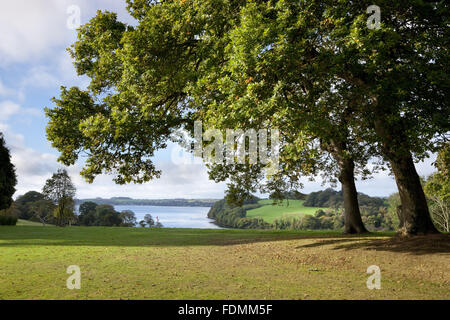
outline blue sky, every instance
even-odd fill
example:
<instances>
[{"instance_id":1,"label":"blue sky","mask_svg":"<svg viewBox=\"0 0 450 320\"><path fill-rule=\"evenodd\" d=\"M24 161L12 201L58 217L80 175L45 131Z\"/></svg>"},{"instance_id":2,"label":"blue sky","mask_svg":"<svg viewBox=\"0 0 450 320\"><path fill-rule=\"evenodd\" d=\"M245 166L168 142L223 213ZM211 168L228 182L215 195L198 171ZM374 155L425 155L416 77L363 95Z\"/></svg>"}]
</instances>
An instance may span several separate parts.
<instances>
[{"instance_id":1,"label":"blue sky","mask_svg":"<svg viewBox=\"0 0 450 320\"><path fill-rule=\"evenodd\" d=\"M72 13L68 13L68 8L74 5L80 9L82 24L95 15L96 10L110 10L118 13L119 19L129 23L133 22L125 10L125 0L16 0L3 3L0 13L0 97L0 132L4 133L16 167L19 181L16 196L31 190L40 190L45 182L57 168L62 166L56 162L58 154L46 139L45 128L47 121L44 115L43 107L52 107L51 97L58 96L60 85L85 87L88 83L86 78L77 77L70 58L66 50L76 39L76 31L68 28L68 22L74 21ZM136 198L219 198L224 196L225 184L216 184L208 180L206 169L200 164L180 163L172 160L172 154L176 151L172 145L168 150L159 152L155 159L158 167L164 171L161 179L142 185L116 186L110 176L99 176L93 184L86 184L78 174L83 164L79 163L68 170L77 187L77 198L94 197L128 196ZM375 179L357 183L358 191L371 195L386 196L396 191L395 181L386 173L376 174ZM433 158L417 165L419 174L427 175L435 170L431 165ZM305 181L305 192L315 191L323 188L319 182L309 182Z\"/></svg>"}]
</instances>

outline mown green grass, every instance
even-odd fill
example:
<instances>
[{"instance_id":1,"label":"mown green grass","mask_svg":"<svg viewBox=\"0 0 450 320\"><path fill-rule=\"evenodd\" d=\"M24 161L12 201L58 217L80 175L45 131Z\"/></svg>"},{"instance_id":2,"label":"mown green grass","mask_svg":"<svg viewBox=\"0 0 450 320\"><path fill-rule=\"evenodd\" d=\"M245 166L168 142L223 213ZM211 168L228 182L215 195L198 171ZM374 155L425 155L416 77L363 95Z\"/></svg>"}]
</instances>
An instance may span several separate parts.
<instances>
[{"instance_id":1,"label":"mown green grass","mask_svg":"<svg viewBox=\"0 0 450 320\"><path fill-rule=\"evenodd\" d=\"M303 206L304 200L295 200L283 201L282 203L273 205L273 201L270 199L265 199L258 202L259 204L263 205L262 207L250 210L247 211L247 217L254 218L261 218L265 221L269 223L273 223L275 219L288 218L298 218L304 215L310 215L314 214L317 210L326 208L307 207Z\"/></svg>"},{"instance_id":2,"label":"mown green grass","mask_svg":"<svg viewBox=\"0 0 450 320\"><path fill-rule=\"evenodd\" d=\"M448 251L449 237L439 241L435 239L426 246L428 242L421 240L414 244L389 242L392 235L388 233L359 236L345 236L335 232L318 232L239 230L158 229L90 227L50 228L26 226L0 227L0 299L387 299L450 299ZM382 271L382 290L369 290L366 286L366 268L373 264L379 265ZM71 265L78 265L81 269L81 290L70 290L66 288L66 268Z\"/></svg>"}]
</instances>

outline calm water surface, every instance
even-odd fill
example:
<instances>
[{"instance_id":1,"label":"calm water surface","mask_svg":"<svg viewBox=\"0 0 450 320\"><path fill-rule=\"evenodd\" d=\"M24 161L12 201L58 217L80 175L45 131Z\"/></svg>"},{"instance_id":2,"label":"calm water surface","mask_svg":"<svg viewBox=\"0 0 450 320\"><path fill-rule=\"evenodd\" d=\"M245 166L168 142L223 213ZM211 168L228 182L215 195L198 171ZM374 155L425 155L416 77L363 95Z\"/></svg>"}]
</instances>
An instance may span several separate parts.
<instances>
[{"instance_id":1,"label":"calm water surface","mask_svg":"<svg viewBox=\"0 0 450 320\"><path fill-rule=\"evenodd\" d=\"M142 220L146 214L151 214L155 222L157 216L165 228L190 228L213 229L220 229L220 227L216 226L211 219L207 218L207 214L210 208L208 207L181 207L159 206L137 206L117 205L113 207L119 212L126 210L130 210L134 212L138 222Z\"/></svg>"}]
</instances>

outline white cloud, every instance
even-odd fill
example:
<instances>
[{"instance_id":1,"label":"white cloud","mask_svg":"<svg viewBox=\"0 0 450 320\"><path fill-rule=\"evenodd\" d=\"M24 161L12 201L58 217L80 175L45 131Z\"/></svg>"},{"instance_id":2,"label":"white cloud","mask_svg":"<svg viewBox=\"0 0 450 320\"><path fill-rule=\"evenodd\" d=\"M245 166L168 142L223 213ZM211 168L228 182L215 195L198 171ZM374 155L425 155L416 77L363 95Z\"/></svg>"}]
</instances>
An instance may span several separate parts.
<instances>
[{"instance_id":1,"label":"white cloud","mask_svg":"<svg viewBox=\"0 0 450 320\"><path fill-rule=\"evenodd\" d=\"M135 198L157 199L164 198L220 198L224 196L225 184L221 183L217 184L209 180L206 169L203 165L183 164L177 165L167 162L163 163L157 163L157 168L163 171L161 178L141 185L137 184L121 185L116 185L112 180L112 176L102 175L97 177L93 184L87 184L79 174L81 165L69 168L69 172L77 187L77 198L84 198L102 197L107 198L115 196L125 196Z\"/></svg>"},{"instance_id":2,"label":"white cloud","mask_svg":"<svg viewBox=\"0 0 450 320\"><path fill-rule=\"evenodd\" d=\"M8 125L0 123L0 132L4 133L6 144L10 150L12 163L14 164L18 178L18 184L16 187L16 196L32 190L41 190L46 180L50 175L58 166L56 162L56 155L45 153L41 153L25 146L25 137L20 134L14 133Z\"/></svg>"},{"instance_id":3,"label":"white cloud","mask_svg":"<svg viewBox=\"0 0 450 320\"><path fill-rule=\"evenodd\" d=\"M67 23L71 15L66 11L71 5L75 5L80 8L81 16L81 23L86 23L92 17L93 17L98 9L113 11L119 13L119 18L123 21L131 22L132 18L127 14L125 9L126 5L125 1L99 0L101 1L77 0L16 0L12 1L2 1L2 7L0 11L0 28L2 31L0 34L0 66L5 66L11 63L37 61L43 58L52 58L55 48L63 49L69 46L76 38L76 31L68 28Z\"/></svg>"},{"instance_id":4,"label":"white cloud","mask_svg":"<svg viewBox=\"0 0 450 320\"><path fill-rule=\"evenodd\" d=\"M56 156L52 154L38 152L30 148L15 145L11 147L12 160L16 168L18 175L23 178L29 179L33 179L37 177L45 176L51 174L57 166L56 160Z\"/></svg>"},{"instance_id":5,"label":"white cloud","mask_svg":"<svg viewBox=\"0 0 450 320\"><path fill-rule=\"evenodd\" d=\"M436 161L437 155L437 154L432 154L430 157L416 164L416 168L419 175L427 177L428 176L437 171L436 167L432 164Z\"/></svg>"},{"instance_id":6,"label":"white cloud","mask_svg":"<svg viewBox=\"0 0 450 320\"><path fill-rule=\"evenodd\" d=\"M372 179L364 180L358 180L354 183L356 183L357 191L368 195L373 196L386 197L394 193L398 192L394 177L387 172L389 171L383 171L375 174Z\"/></svg>"},{"instance_id":7,"label":"white cloud","mask_svg":"<svg viewBox=\"0 0 450 320\"><path fill-rule=\"evenodd\" d=\"M24 78L22 82L22 87L31 87L44 88L57 87L61 83L55 75L47 67L43 66L38 66L30 69L28 73Z\"/></svg>"},{"instance_id":8,"label":"white cloud","mask_svg":"<svg viewBox=\"0 0 450 320\"><path fill-rule=\"evenodd\" d=\"M74 67L72 59L67 51L63 50L56 54L53 61L50 63L37 65L33 66L27 71L23 75L16 93L20 93L24 95L28 88L48 89L52 91L55 90L58 92L61 86L71 87L72 86L77 86L83 89L87 88L90 81L87 76L78 76Z\"/></svg>"},{"instance_id":9,"label":"white cloud","mask_svg":"<svg viewBox=\"0 0 450 320\"><path fill-rule=\"evenodd\" d=\"M64 26L66 19L64 1L52 0L37 1L21 0L16 0L2 3L2 9L0 12L0 28L4 31L0 33L0 65L12 62L22 62L44 56L49 53L55 46L59 45L65 41L67 30Z\"/></svg>"},{"instance_id":10,"label":"white cloud","mask_svg":"<svg viewBox=\"0 0 450 320\"><path fill-rule=\"evenodd\" d=\"M163 171L161 178L141 185L132 184L126 185L116 185L112 180L112 176L100 175L92 184L88 184L79 174L82 168L80 163L67 169L77 189L77 198L83 198L125 196L136 198L146 198L150 199L163 198L223 198L225 187L224 183L217 184L209 180L205 166L196 164L182 164L176 165L170 162L156 163L156 166ZM24 136L13 132L9 126L0 123L0 132L4 132L7 145L11 152L12 161L15 166L18 179L15 197L32 190L40 191L47 180L58 168L64 167L57 162L57 155L39 152L26 146Z\"/></svg>"},{"instance_id":11,"label":"white cloud","mask_svg":"<svg viewBox=\"0 0 450 320\"><path fill-rule=\"evenodd\" d=\"M83 165L79 164L67 169L76 186L78 198L83 198L123 196L138 198L154 199L159 198L222 198L226 187L224 182L217 184L209 180L206 169L203 164L175 164L171 162L157 163L157 167L163 171L161 178L141 185L130 184L126 185L116 185L112 180L112 176L102 175L96 178L93 184L87 184L79 174ZM25 146L25 139L22 135L13 133L8 126L0 124L0 131L6 132L6 141L11 150L12 159L17 171L19 182L17 188L16 196L31 190L41 190L46 180L61 166L56 160L57 156L53 154L39 152ZM397 191L395 180L387 171L376 173L373 179L356 182L358 191L373 196L387 196ZM320 178L315 182L307 181L305 178L304 183L305 188L301 191L307 193L322 190L330 185L322 186ZM427 175L435 170L431 165L433 158L416 165L419 175ZM340 190L340 185L336 188Z\"/></svg>"},{"instance_id":12,"label":"white cloud","mask_svg":"<svg viewBox=\"0 0 450 320\"><path fill-rule=\"evenodd\" d=\"M355 182L357 191L372 196L386 197L398 191L394 176L390 173L389 169L385 171L380 171L374 174L373 173L373 178L365 180L357 179ZM432 164L436 159L436 155L432 153L431 157L415 164L417 172L421 177L425 176L425 178L437 170ZM331 186L328 184L322 186L320 178L312 182L302 179L305 188L301 191L308 193L318 191ZM334 189L341 190L341 185L339 182L336 188L335 186Z\"/></svg>"},{"instance_id":13,"label":"white cloud","mask_svg":"<svg viewBox=\"0 0 450 320\"><path fill-rule=\"evenodd\" d=\"M7 100L8 101L4 101L0 102L0 121L7 121L12 115L17 114L20 110L21 109L19 105L11 101Z\"/></svg>"},{"instance_id":14,"label":"white cloud","mask_svg":"<svg viewBox=\"0 0 450 320\"><path fill-rule=\"evenodd\" d=\"M43 110L34 108L26 108L22 107L18 104L9 100L0 102L0 121L4 122L8 122L12 116L18 115L22 116L18 119L21 121L25 121L29 124L31 118L42 117L44 113L43 114Z\"/></svg>"},{"instance_id":15,"label":"white cloud","mask_svg":"<svg viewBox=\"0 0 450 320\"><path fill-rule=\"evenodd\" d=\"M6 143L8 147L9 147L13 145L23 145L25 140L24 136L20 134L13 133L9 125L0 122L0 130L4 135L6 139Z\"/></svg>"}]
</instances>

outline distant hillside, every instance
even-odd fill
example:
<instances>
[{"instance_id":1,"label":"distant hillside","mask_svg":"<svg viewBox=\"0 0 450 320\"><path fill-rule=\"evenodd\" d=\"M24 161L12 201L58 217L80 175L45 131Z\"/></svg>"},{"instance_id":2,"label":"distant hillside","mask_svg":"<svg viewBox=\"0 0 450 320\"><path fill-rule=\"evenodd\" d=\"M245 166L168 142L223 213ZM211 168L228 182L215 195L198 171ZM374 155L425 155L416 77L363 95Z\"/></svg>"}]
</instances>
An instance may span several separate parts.
<instances>
[{"instance_id":1,"label":"distant hillside","mask_svg":"<svg viewBox=\"0 0 450 320\"><path fill-rule=\"evenodd\" d=\"M304 200L291 200L280 202L275 204L273 200L267 199L258 201L260 208L255 208L247 211L246 217L251 218L261 218L265 221L271 223L278 219L289 218L300 218L306 215L313 215L320 209L327 209L325 208L307 207L303 206Z\"/></svg>"},{"instance_id":2,"label":"distant hillside","mask_svg":"<svg viewBox=\"0 0 450 320\"><path fill-rule=\"evenodd\" d=\"M274 229L281 230L285 229L300 230L342 230L344 226L343 201L342 192L331 189L327 189L323 191L314 192L306 196L306 201L300 198L305 198L303 194L292 192L279 195L271 195L272 199L259 200L256 198L240 207L228 204L225 199L218 201L211 208L208 214L209 218L214 219L217 225L228 228L253 229ZM387 231L395 229L395 222L387 209L388 205L385 198L373 197L359 193L358 198L363 222L369 231ZM276 198L288 198L288 201L277 202Z\"/></svg>"},{"instance_id":3,"label":"distant hillside","mask_svg":"<svg viewBox=\"0 0 450 320\"><path fill-rule=\"evenodd\" d=\"M228 204L225 199L218 201L212 206L208 213L208 218L213 219L215 223L219 226L227 228L254 229L266 229L270 228L270 224L266 222L260 218L250 218L246 217L247 210L255 209L262 206L258 203L259 199L253 196L243 202L245 203L241 206L235 206Z\"/></svg>"},{"instance_id":4,"label":"distant hillside","mask_svg":"<svg viewBox=\"0 0 450 320\"><path fill-rule=\"evenodd\" d=\"M218 201L217 199L134 199L126 197L114 197L109 199L98 198L88 199L76 199L76 204L79 205L85 202L93 202L99 204L107 204L115 206L118 205L143 206L166 206L189 207L212 207L214 203Z\"/></svg>"}]
</instances>

